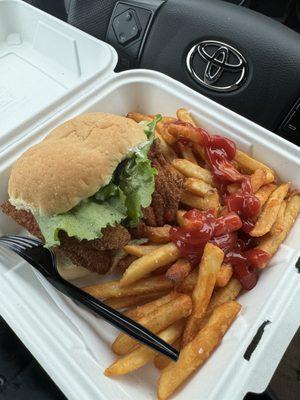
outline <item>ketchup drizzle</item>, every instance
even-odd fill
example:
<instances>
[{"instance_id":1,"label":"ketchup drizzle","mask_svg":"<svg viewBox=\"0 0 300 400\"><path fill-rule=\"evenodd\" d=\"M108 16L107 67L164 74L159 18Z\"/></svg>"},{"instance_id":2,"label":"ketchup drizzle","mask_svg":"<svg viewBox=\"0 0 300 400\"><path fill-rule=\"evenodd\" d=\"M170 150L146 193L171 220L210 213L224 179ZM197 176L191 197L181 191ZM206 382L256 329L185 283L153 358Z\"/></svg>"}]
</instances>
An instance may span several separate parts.
<instances>
[{"instance_id":1,"label":"ketchup drizzle","mask_svg":"<svg viewBox=\"0 0 300 400\"><path fill-rule=\"evenodd\" d=\"M193 127L191 124L176 120L176 125L183 125L193 130L199 139L199 143L204 149L205 159L211 172L222 199L224 207L220 217L216 217L216 210L210 209L205 211L191 210L184 214L184 226L171 228L170 237L180 251L181 255L187 258L194 264L198 263L202 256L205 244L209 241L222 249L225 255L224 262L232 264L234 270L234 275L240 282L244 289L249 290L256 285L258 278L258 268L267 261L270 257L265 251L254 248L255 244L253 238L247 235L255 224L261 208L259 199L254 195L252 190L250 176L243 174L237 170L233 162L236 151L235 143L230 139L217 135L210 135L203 129ZM239 183L239 189L234 193L230 194L227 189L227 185L231 183ZM187 139L179 137L179 141L187 143Z\"/></svg>"}]
</instances>

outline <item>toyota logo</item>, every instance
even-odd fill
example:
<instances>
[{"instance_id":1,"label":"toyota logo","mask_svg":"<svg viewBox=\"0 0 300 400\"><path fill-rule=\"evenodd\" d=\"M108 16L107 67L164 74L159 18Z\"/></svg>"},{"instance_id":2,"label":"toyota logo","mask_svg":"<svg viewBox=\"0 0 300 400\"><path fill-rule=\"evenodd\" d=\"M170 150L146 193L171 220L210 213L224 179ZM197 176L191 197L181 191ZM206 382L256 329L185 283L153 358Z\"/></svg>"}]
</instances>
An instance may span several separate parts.
<instances>
[{"instance_id":1,"label":"toyota logo","mask_svg":"<svg viewBox=\"0 0 300 400\"><path fill-rule=\"evenodd\" d=\"M230 45L217 41L207 40L199 43L193 46L188 53L186 60L186 64L191 77L198 83L214 91L227 92L235 90L241 86L245 80L247 69L247 64L246 60L241 53Z\"/></svg>"}]
</instances>

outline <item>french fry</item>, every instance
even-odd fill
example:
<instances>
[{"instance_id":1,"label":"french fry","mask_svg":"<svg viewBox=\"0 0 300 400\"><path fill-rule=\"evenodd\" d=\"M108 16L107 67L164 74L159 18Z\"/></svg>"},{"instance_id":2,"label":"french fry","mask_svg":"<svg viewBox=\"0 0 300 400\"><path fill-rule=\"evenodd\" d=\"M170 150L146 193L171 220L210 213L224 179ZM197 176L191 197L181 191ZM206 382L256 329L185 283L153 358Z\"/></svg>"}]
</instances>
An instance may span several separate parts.
<instances>
[{"instance_id":1,"label":"french fry","mask_svg":"<svg viewBox=\"0 0 300 400\"><path fill-rule=\"evenodd\" d=\"M207 309L203 317L199 322L198 327L198 332L206 325L208 321L211 316L213 310L220 305L229 301L235 300L238 295L242 289L242 287L238 280L234 278L228 283L228 285L219 289L215 289L212 296Z\"/></svg>"},{"instance_id":2,"label":"french fry","mask_svg":"<svg viewBox=\"0 0 300 400\"><path fill-rule=\"evenodd\" d=\"M155 358L156 352L148 347L144 346L140 346L128 354L119 359L106 369L104 373L107 376L124 375L137 369L141 367L149 362ZM183 321L177 321L172 325L167 328L158 334L159 337L166 342L171 344L178 339L182 333L183 329Z\"/></svg>"},{"instance_id":3,"label":"french fry","mask_svg":"<svg viewBox=\"0 0 300 400\"><path fill-rule=\"evenodd\" d=\"M198 279L198 269L196 268L194 268L191 272L184 280L181 285L177 288L177 290L184 293L188 293L192 292L195 286Z\"/></svg>"},{"instance_id":4,"label":"french fry","mask_svg":"<svg viewBox=\"0 0 300 400\"><path fill-rule=\"evenodd\" d=\"M264 169L258 168L260 169L255 170L253 174L251 176L251 184L253 192L256 193L259 189L261 187L264 185L274 182L275 178L274 174L272 172L270 169Z\"/></svg>"},{"instance_id":5,"label":"french fry","mask_svg":"<svg viewBox=\"0 0 300 400\"><path fill-rule=\"evenodd\" d=\"M183 159L185 159L193 163L194 164L198 165L198 163L195 157L191 148L191 147L188 146L183 144L183 143L178 142L177 145L180 151L180 153Z\"/></svg>"},{"instance_id":6,"label":"french fry","mask_svg":"<svg viewBox=\"0 0 300 400\"><path fill-rule=\"evenodd\" d=\"M113 308L118 310L119 309L123 309L129 307L143 304L158 298L162 297L170 292L171 291L165 292L167 291L163 291L159 292L156 292L137 295L132 295L121 297L111 298L104 300L104 303Z\"/></svg>"},{"instance_id":7,"label":"french fry","mask_svg":"<svg viewBox=\"0 0 300 400\"><path fill-rule=\"evenodd\" d=\"M152 242L158 244L164 244L170 242L170 234L169 234L171 226L167 224L163 225L165 226L160 227L156 227L146 226L144 229L144 233L146 238L147 238Z\"/></svg>"},{"instance_id":8,"label":"french fry","mask_svg":"<svg viewBox=\"0 0 300 400\"><path fill-rule=\"evenodd\" d=\"M247 171L252 173L256 171L257 169L261 169L266 170L274 176L275 176L274 172L269 167L253 158L248 155L242 151L238 150L236 150L235 159L234 157L235 160L241 168Z\"/></svg>"},{"instance_id":9,"label":"french fry","mask_svg":"<svg viewBox=\"0 0 300 400\"><path fill-rule=\"evenodd\" d=\"M141 295L149 293L154 293L170 289L170 291L173 287L172 283L165 277L165 274L161 275L148 277L137 282L127 287L123 287L120 285L120 281L116 280L88 286L83 289L91 295L96 298L102 299L115 298L127 296L137 295Z\"/></svg>"},{"instance_id":10,"label":"french fry","mask_svg":"<svg viewBox=\"0 0 300 400\"><path fill-rule=\"evenodd\" d=\"M171 360L170 358L165 356L161 354L157 354L154 359L154 364L157 369L161 370L166 367L170 364ZM181 338L178 338L171 346L177 350L180 350L181 344Z\"/></svg>"},{"instance_id":11,"label":"french fry","mask_svg":"<svg viewBox=\"0 0 300 400\"><path fill-rule=\"evenodd\" d=\"M176 362L171 362L167 367L163 369L159 380L158 389L158 400L165 400L198 368L204 363L213 351L220 343L224 335L240 311L241 307L237 302L227 302L216 308L213 312L206 325L188 345L181 350L178 361Z\"/></svg>"},{"instance_id":12,"label":"french fry","mask_svg":"<svg viewBox=\"0 0 300 400\"><path fill-rule=\"evenodd\" d=\"M231 265L223 263L220 268L219 273L218 271L215 285L218 287L223 287L227 285L231 278L233 273L233 269Z\"/></svg>"},{"instance_id":13,"label":"french fry","mask_svg":"<svg viewBox=\"0 0 300 400\"><path fill-rule=\"evenodd\" d=\"M100 298L108 297L113 299L121 297L133 297L137 296L137 303L140 295L141 297L145 290L145 295L154 295L156 291L160 292L165 290L172 289L173 285L164 275L157 276L146 278L135 283L127 288L121 288L118 281L114 281L102 283L85 288L91 294L95 297ZM183 280L178 289L180 292L187 293L191 292L194 288L197 280L198 274L197 268L195 269ZM217 276L217 282L222 276L224 271L220 270ZM129 305L127 306L137 304L133 300L132 304L128 298ZM119 304L117 299L115 304ZM131 291L135 294L130 295ZM123 301L120 299L121 305Z\"/></svg>"},{"instance_id":14,"label":"french fry","mask_svg":"<svg viewBox=\"0 0 300 400\"><path fill-rule=\"evenodd\" d=\"M173 265L169 267L166 273L166 277L172 282L175 287L182 283L183 280L187 277L190 272L192 268L192 267L189 261L183 258L178 259Z\"/></svg>"},{"instance_id":15,"label":"french fry","mask_svg":"<svg viewBox=\"0 0 300 400\"><path fill-rule=\"evenodd\" d=\"M217 213L221 206L220 204L220 200L219 195L217 191L215 191L210 194L209 194L204 197L205 205L205 209L212 208L216 210Z\"/></svg>"},{"instance_id":16,"label":"french fry","mask_svg":"<svg viewBox=\"0 0 300 400\"><path fill-rule=\"evenodd\" d=\"M181 202L185 205L186 205L192 208L196 208L200 210L205 210L211 208L215 208L213 209L218 210L220 207L218 191L214 192L204 197L197 196L188 192L184 191L182 194L181 198Z\"/></svg>"},{"instance_id":17,"label":"french fry","mask_svg":"<svg viewBox=\"0 0 300 400\"><path fill-rule=\"evenodd\" d=\"M255 193L264 185L274 182L275 178L274 174L268 169L264 169L258 168L260 169L255 170L253 174L251 176L251 184L253 192ZM229 193L234 193L240 188L240 184L236 183L233 183L226 186Z\"/></svg>"},{"instance_id":18,"label":"french fry","mask_svg":"<svg viewBox=\"0 0 300 400\"><path fill-rule=\"evenodd\" d=\"M128 317L135 320L143 317L150 314L152 312L159 307L173 300L177 297L178 297L178 293L174 291L170 292L164 296L158 298L141 306L136 307L135 309L127 311L125 314Z\"/></svg>"},{"instance_id":19,"label":"french fry","mask_svg":"<svg viewBox=\"0 0 300 400\"><path fill-rule=\"evenodd\" d=\"M232 278L228 284L224 287L214 290L214 291L208 306L206 312L209 316L214 309L222 304L236 299L242 289L242 287L240 283L237 279L233 278Z\"/></svg>"},{"instance_id":20,"label":"french fry","mask_svg":"<svg viewBox=\"0 0 300 400\"><path fill-rule=\"evenodd\" d=\"M177 110L176 113L178 119L184 122L190 123L191 125L195 127L197 126L193 118L190 113L186 109L182 108L181 108Z\"/></svg>"},{"instance_id":21,"label":"french fry","mask_svg":"<svg viewBox=\"0 0 300 400\"><path fill-rule=\"evenodd\" d=\"M272 193L277 187L275 184L269 184L262 186L255 194L255 195L260 201L261 207L263 207Z\"/></svg>"},{"instance_id":22,"label":"french fry","mask_svg":"<svg viewBox=\"0 0 300 400\"><path fill-rule=\"evenodd\" d=\"M266 203L253 229L248 233L254 237L259 237L264 235L270 231L276 219L281 205L288 192L290 186L290 182L285 184L282 184L271 194Z\"/></svg>"},{"instance_id":23,"label":"french fry","mask_svg":"<svg viewBox=\"0 0 300 400\"><path fill-rule=\"evenodd\" d=\"M179 226L183 226L184 224L184 217L183 217L186 212L187 211L182 210L178 210L176 214L176 221Z\"/></svg>"},{"instance_id":24,"label":"french fry","mask_svg":"<svg viewBox=\"0 0 300 400\"><path fill-rule=\"evenodd\" d=\"M174 121L176 120L174 118L173 121L172 121L168 118L164 117L165 118L161 121L157 123L157 129L159 133L168 145L172 145L176 142L176 138L174 136L170 134L167 127L166 128L166 123L170 123Z\"/></svg>"},{"instance_id":25,"label":"french fry","mask_svg":"<svg viewBox=\"0 0 300 400\"><path fill-rule=\"evenodd\" d=\"M158 333L178 320L185 318L191 313L192 306L192 302L190 296L181 294L173 300L153 310L150 314L143 317L137 320L140 324L155 333ZM138 345L137 341L123 333L120 333L112 345L112 349L116 354L123 355L128 353Z\"/></svg>"},{"instance_id":26,"label":"french fry","mask_svg":"<svg viewBox=\"0 0 300 400\"><path fill-rule=\"evenodd\" d=\"M189 161L184 159L177 159L173 160L172 165L180 172L185 176L189 178L190 177L196 178L200 179L209 184L212 184L213 180L212 178L212 174L207 169L203 168L198 165L196 165Z\"/></svg>"},{"instance_id":27,"label":"french fry","mask_svg":"<svg viewBox=\"0 0 300 400\"><path fill-rule=\"evenodd\" d=\"M177 260L180 256L180 253L177 247L172 243L168 243L155 250L151 253L141 257L134 261L127 269L122 277L120 281L120 286L122 287L130 285L134 282L146 276L158 268L173 262Z\"/></svg>"},{"instance_id":28,"label":"french fry","mask_svg":"<svg viewBox=\"0 0 300 400\"><path fill-rule=\"evenodd\" d=\"M200 210L204 210L205 204L204 198L195 195L188 192L183 192L181 196L181 203L192 208L195 208Z\"/></svg>"},{"instance_id":29,"label":"french fry","mask_svg":"<svg viewBox=\"0 0 300 400\"><path fill-rule=\"evenodd\" d=\"M189 318L184 331L183 338L183 346L187 345L195 336L197 333L199 328L199 324L205 313L209 303L216 282L217 276L224 258L224 253L220 248L208 242L204 248L204 252L199 267L198 278L192 294L193 306L192 314Z\"/></svg>"},{"instance_id":30,"label":"french fry","mask_svg":"<svg viewBox=\"0 0 300 400\"><path fill-rule=\"evenodd\" d=\"M171 123L176 122L176 118L168 116L163 116L161 122L165 124L167 124Z\"/></svg>"},{"instance_id":31,"label":"french fry","mask_svg":"<svg viewBox=\"0 0 300 400\"><path fill-rule=\"evenodd\" d=\"M165 128L161 128L159 132L159 133L164 140L167 144L167 145L171 146L175 144L176 143L176 139L171 135L168 132Z\"/></svg>"},{"instance_id":32,"label":"french fry","mask_svg":"<svg viewBox=\"0 0 300 400\"><path fill-rule=\"evenodd\" d=\"M184 138L196 144L200 143L199 142L199 132L194 127L182 125L175 124L171 123L167 128L169 133L175 138L175 140L182 138Z\"/></svg>"},{"instance_id":33,"label":"french fry","mask_svg":"<svg viewBox=\"0 0 300 400\"><path fill-rule=\"evenodd\" d=\"M172 148L172 147L168 145L168 144L164 139L160 133L159 134L157 130L155 132L156 139L157 137L160 141L159 146L162 153L166 159L167 161L171 163L173 160L177 158L177 156L175 152Z\"/></svg>"},{"instance_id":34,"label":"french fry","mask_svg":"<svg viewBox=\"0 0 300 400\"><path fill-rule=\"evenodd\" d=\"M270 231L271 235L275 235L279 234L283 231L285 222L284 219L285 212L286 206L287 204L285 200L281 203L281 204L277 217Z\"/></svg>"},{"instance_id":35,"label":"french fry","mask_svg":"<svg viewBox=\"0 0 300 400\"><path fill-rule=\"evenodd\" d=\"M287 203L284 215L284 224L283 229L279 234L273 235L270 233L264 236L261 240L257 248L261 249L267 252L271 257L275 254L279 247L282 242L284 241L292 227L300 211L300 195L295 195L290 198ZM265 265L260 266L261 269L266 267L267 263L263 264Z\"/></svg>"},{"instance_id":36,"label":"french fry","mask_svg":"<svg viewBox=\"0 0 300 400\"><path fill-rule=\"evenodd\" d=\"M183 281L179 287L178 286L177 290L184 293L190 293L194 288L196 284L198 277L198 269L196 268L191 271L191 272ZM224 279L223 275L224 273L221 268L218 273L217 276L216 282L216 286L218 286L218 283L217 285L218 280L222 281L222 279Z\"/></svg>"},{"instance_id":37,"label":"french fry","mask_svg":"<svg viewBox=\"0 0 300 400\"><path fill-rule=\"evenodd\" d=\"M216 192L216 189L214 188L209 184L200 179L194 178L187 178L184 183L184 189L196 195L201 196L205 196L212 193L212 192Z\"/></svg>"},{"instance_id":38,"label":"french fry","mask_svg":"<svg viewBox=\"0 0 300 400\"><path fill-rule=\"evenodd\" d=\"M138 123L144 121L149 121L149 122L153 120L153 117L139 113L135 112L130 112L127 114L127 118L129 118L133 120Z\"/></svg>"},{"instance_id":39,"label":"french fry","mask_svg":"<svg viewBox=\"0 0 300 400\"><path fill-rule=\"evenodd\" d=\"M205 158L205 151L203 147L198 144L194 143L194 149L196 153L204 162L206 161Z\"/></svg>"},{"instance_id":40,"label":"french fry","mask_svg":"<svg viewBox=\"0 0 300 400\"><path fill-rule=\"evenodd\" d=\"M137 257L141 257L150 253L151 253L161 247L160 245L152 245L148 244L144 245L137 245L131 244L133 245L127 245L123 248L126 253Z\"/></svg>"}]
</instances>

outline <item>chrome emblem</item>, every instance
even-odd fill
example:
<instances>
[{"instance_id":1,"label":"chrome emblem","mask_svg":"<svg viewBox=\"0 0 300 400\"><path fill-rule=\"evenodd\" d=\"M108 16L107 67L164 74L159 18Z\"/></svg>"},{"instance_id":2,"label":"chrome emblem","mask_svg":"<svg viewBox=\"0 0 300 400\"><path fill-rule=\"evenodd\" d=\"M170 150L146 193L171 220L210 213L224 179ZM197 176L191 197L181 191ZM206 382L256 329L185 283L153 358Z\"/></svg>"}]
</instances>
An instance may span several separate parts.
<instances>
[{"instance_id":1,"label":"chrome emblem","mask_svg":"<svg viewBox=\"0 0 300 400\"><path fill-rule=\"evenodd\" d=\"M240 52L233 47L222 42L211 40L205 40L193 46L188 53L186 60L186 66L192 78L198 83L212 90L222 92L227 92L235 90L241 86L245 81L247 70L247 61Z\"/></svg>"}]
</instances>

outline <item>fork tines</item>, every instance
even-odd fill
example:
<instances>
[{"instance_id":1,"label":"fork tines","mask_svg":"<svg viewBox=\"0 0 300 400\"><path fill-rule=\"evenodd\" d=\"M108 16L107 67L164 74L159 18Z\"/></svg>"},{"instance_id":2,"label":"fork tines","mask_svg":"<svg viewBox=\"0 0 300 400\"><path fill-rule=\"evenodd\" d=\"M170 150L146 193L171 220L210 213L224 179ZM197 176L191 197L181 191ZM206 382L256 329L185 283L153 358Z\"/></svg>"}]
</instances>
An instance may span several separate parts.
<instances>
[{"instance_id":1,"label":"fork tines","mask_svg":"<svg viewBox=\"0 0 300 400\"><path fill-rule=\"evenodd\" d=\"M0 243L1 243L6 247L14 251L19 252L35 247L40 246L44 243L36 239L27 237L23 237L14 235L5 235L7 236L0 237Z\"/></svg>"}]
</instances>

